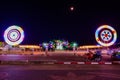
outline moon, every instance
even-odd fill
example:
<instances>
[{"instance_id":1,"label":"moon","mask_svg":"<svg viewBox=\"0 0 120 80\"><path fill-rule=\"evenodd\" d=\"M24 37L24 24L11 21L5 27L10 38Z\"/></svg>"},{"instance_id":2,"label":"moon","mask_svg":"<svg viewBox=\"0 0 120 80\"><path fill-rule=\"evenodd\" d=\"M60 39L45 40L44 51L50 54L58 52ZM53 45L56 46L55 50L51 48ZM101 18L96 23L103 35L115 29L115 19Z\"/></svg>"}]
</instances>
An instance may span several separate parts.
<instances>
[{"instance_id":1,"label":"moon","mask_svg":"<svg viewBox=\"0 0 120 80\"><path fill-rule=\"evenodd\" d=\"M74 6L70 6L70 11L74 11Z\"/></svg>"}]
</instances>

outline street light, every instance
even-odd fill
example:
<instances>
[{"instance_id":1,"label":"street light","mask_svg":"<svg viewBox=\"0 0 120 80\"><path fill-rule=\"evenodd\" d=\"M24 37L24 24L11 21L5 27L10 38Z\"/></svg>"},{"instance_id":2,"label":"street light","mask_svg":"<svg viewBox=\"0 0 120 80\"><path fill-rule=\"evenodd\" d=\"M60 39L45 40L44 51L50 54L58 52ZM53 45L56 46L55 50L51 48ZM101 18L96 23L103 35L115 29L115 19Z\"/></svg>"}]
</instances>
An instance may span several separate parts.
<instances>
[{"instance_id":1,"label":"street light","mask_svg":"<svg viewBox=\"0 0 120 80\"><path fill-rule=\"evenodd\" d=\"M78 45L76 42L72 42L71 45L72 49L73 47L74 54L75 56L75 51Z\"/></svg>"},{"instance_id":2,"label":"street light","mask_svg":"<svg viewBox=\"0 0 120 80\"><path fill-rule=\"evenodd\" d=\"M73 47L77 47L78 44L77 43L73 43Z\"/></svg>"},{"instance_id":3,"label":"street light","mask_svg":"<svg viewBox=\"0 0 120 80\"><path fill-rule=\"evenodd\" d=\"M45 49L46 56L47 55L48 49L48 43L43 43L43 46Z\"/></svg>"}]
</instances>

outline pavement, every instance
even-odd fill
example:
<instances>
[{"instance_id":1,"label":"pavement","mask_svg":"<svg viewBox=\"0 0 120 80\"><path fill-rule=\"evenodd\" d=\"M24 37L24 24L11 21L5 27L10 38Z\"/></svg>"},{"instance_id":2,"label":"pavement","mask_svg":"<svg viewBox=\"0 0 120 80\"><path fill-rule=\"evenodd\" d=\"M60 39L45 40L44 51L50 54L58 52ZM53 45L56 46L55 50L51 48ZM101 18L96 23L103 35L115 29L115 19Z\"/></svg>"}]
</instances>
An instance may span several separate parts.
<instances>
[{"instance_id":1,"label":"pavement","mask_svg":"<svg viewBox=\"0 0 120 80\"><path fill-rule=\"evenodd\" d=\"M55 64L57 65L1 65L0 68L0 80L107 80L105 79L113 80L120 80L120 74L119 76L120 72L120 65L74 65L76 64L70 65L59 65Z\"/></svg>"},{"instance_id":2,"label":"pavement","mask_svg":"<svg viewBox=\"0 0 120 80\"><path fill-rule=\"evenodd\" d=\"M59 53L54 53L54 55L53 56L51 52L50 55L47 56L43 55L7 55L0 55L0 80L107 80L105 79L114 80L120 80L120 65L112 65L113 63L114 62L110 60L110 55L105 54L101 55L103 56L103 60L100 62L86 62L84 58L79 55L73 55L71 52L71 55L67 54ZM116 63L118 63L117 61ZM93 65L90 65L91 64Z\"/></svg>"},{"instance_id":3,"label":"pavement","mask_svg":"<svg viewBox=\"0 0 120 80\"><path fill-rule=\"evenodd\" d=\"M45 55L18 55L10 54L4 55L0 55L0 62L1 60L0 64L120 64L120 61L111 61L111 55L108 55L104 53L103 55L102 53L102 61L98 62L86 61L86 60L83 56L77 55L73 55L72 53L68 54L70 53L61 52L63 53L59 52L54 53L56 52L51 53L53 52L49 52L47 56Z\"/></svg>"},{"instance_id":4,"label":"pavement","mask_svg":"<svg viewBox=\"0 0 120 80\"><path fill-rule=\"evenodd\" d=\"M65 61L85 61L85 57L84 59L83 54L81 55L80 56L78 52L76 52L76 53L68 51L57 51L53 52L48 52L46 56L45 52L43 56L43 54L39 55L41 54L37 55L39 54L30 55L22 54L24 55L18 54L9 54L3 55L5 54L1 55L0 56L0 60L50 60ZM112 61L110 60L111 56L106 54L102 54L103 58L102 56L102 61Z\"/></svg>"}]
</instances>

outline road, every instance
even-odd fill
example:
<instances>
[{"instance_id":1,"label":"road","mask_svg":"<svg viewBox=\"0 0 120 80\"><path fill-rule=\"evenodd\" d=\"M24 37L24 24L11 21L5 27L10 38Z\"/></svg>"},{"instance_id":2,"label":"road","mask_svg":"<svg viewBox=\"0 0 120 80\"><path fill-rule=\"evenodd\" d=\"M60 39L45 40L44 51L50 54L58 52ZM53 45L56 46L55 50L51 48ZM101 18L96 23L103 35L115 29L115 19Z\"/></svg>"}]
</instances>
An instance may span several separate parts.
<instances>
[{"instance_id":1,"label":"road","mask_svg":"<svg viewBox=\"0 0 120 80\"><path fill-rule=\"evenodd\" d=\"M16 65L8 65L1 64L0 67L0 80L107 80L105 79L114 80L120 80L120 65L112 65L94 64L89 65L85 64L68 64L70 65L64 64L50 64L52 65L44 64L36 64ZM43 60L54 61L84 61L83 57L79 56L80 55L76 55L70 54L71 55L64 53L55 53L53 56L52 53L48 56L40 55L0 55L0 60L5 61L11 61L28 60ZM103 61L110 61L110 55L103 54Z\"/></svg>"},{"instance_id":2,"label":"road","mask_svg":"<svg viewBox=\"0 0 120 80\"><path fill-rule=\"evenodd\" d=\"M4 61L11 60L34 60L49 61L86 61L85 58L84 59L81 55L75 54L72 52L73 53L69 52L71 53L67 52L49 52L46 57L46 55L39 55L41 54L37 55L16 55L12 54L8 55L10 54L4 55L0 55L0 60L6 60ZM110 59L110 55L104 54L102 54L103 58L102 61L112 61Z\"/></svg>"},{"instance_id":3,"label":"road","mask_svg":"<svg viewBox=\"0 0 120 80\"><path fill-rule=\"evenodd\" d=\"M120 65L0 65L0 80L108 80L106 79L111 80L120 80Z\"/></svg>"}]
</instances>

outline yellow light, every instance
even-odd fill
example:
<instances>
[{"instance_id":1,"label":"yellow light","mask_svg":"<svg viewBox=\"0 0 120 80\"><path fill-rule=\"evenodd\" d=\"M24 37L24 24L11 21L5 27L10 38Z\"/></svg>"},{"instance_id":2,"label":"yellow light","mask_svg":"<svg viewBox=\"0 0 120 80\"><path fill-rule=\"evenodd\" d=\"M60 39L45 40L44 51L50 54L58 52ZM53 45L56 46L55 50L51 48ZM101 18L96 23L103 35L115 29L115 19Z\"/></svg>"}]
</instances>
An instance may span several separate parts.
<instances>
[{"instance_id":1,"label":"yellow light","mask_svg":"<svg viewBox=\"0 0 120 80\"><path fill-rule=\"evenodd\" d=\"M90 48L101 48L102 46L90 45L84 45L86 46L82 46L78 47L81 49Z\"/></svg>"},{"instance_id":2,"label":"yellow light","mask_svg":"<svg viewBox=\"0 0 120 80\"><path fill-rule=\"evenodd\" d=\"M34 48L39 49L40 47L41 46L33 45L19 45L20 48Z\"/></svg>"}]
</instances>

